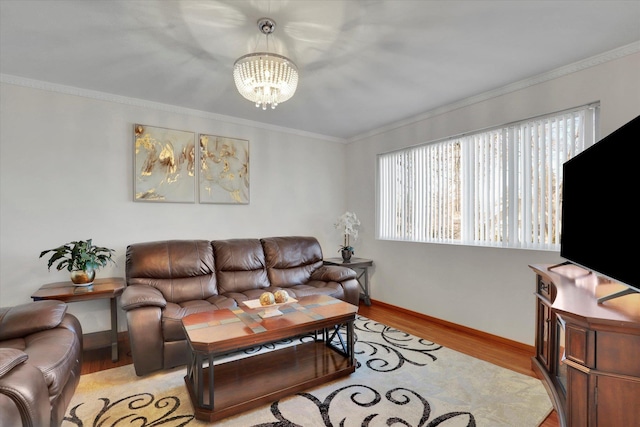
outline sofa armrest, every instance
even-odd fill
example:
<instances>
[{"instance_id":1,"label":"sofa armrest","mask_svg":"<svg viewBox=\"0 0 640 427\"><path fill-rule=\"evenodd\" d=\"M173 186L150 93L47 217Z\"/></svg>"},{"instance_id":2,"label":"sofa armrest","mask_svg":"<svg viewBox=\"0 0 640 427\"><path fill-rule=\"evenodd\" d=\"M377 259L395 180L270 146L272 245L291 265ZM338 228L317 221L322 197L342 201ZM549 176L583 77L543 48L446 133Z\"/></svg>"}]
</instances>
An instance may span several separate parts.
<instances>
[{"instance_id":1,"label":"sofa armrest","mask_svg":"<svg viewBox=\"0 0 640 427\"><path fill-rule=\"evenodd\" d=\"M67 306L64 302L55 300L41 300L10 307L0 308L0 341L23 337L40 331L54 328L58 326L62 320L67 310Z\"/></svg>"},{"instance_id":2,"label":"sofa armrest","mask_svg":"<svg viewBox=\"0 0 640 427\"><path fill-rule=\"evenodd\" d=\"M159 290L151 286L143 285L135 285L126 287L120 298L120 304L123 310L127 311L142 307L147 307L149 306L163 308L167 305L167 301Z\"/></svg>"},{"instance_id":3,"label":"sofa armrest","mask_svg":"<svg viewBox=\"0 0 640 427\"><path fill-rule=\"evenodd\" d=\"M4 376L9 372L15 367L24 362L28 359L28 355L22 351L17 349L9 348L0 348L0 379Z\"/></svg>"},{"instance_id":4,"label":"sofa armrest","mask_svg":"<svg viewBox=\"0 0 640 427\"><path fill-rule=\"evenodd\" d=\"M356 272L348 267L327 265L323 265L312 273L311 278L312 280L341 282L352 279L356 279Z\"/></svg>"},{"instance_id":5,"label":"sofa armrest","mask_svg":"<svg viewBox=\"0 0 640 427\"><path fill-rule=\"evenodd\" d=\"M0 348L0 363L1 367L0 382L0 425L18 425L41 426L50 425L51 404L49 398L48 389L41 371L27 362L27 355L22 351L10 348Z\"/></svg>"}]
</instances>

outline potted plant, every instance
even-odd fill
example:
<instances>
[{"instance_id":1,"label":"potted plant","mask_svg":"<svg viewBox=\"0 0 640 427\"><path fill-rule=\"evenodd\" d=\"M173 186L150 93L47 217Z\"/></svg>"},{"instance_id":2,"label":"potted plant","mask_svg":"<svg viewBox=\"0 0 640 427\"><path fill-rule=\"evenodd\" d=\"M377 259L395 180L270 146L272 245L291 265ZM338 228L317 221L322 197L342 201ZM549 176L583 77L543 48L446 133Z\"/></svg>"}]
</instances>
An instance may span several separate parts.
<instances>
[{"instance_id":1,"label":"potted plant","mask_svg":"<svg viewBox=\"0 0 640 427\"><path fill-rule=\"evenodd\" d=\"M41 252L39 257L41 258L46 254L51 252L52 254L48 262L49 271L53 265L57 263L56 268L59 271L65 268L70 272L71 280L74 284L81 286L87 286L92 284L95 277L95 272L99 269L106 266L110 262L115 263L112 258L114 250L104 247L100 247L93 245L91 238L85 241L72 241L56 248L46 250Z\"/></svg>"},{"instance_id":2,"label":"potted plant","mask_svg":"<svg viewBox=\"0 0 640 427\"><path fill-rule=\"evenodd\" d=\"M344 262L349 262L354 253L354 249L350 244L350 237L353 237L354 240L357 239L358 233L358 227L361 225L355 213L347 211L337 219L337 221L334 225L334 227L343 231L344 237L344 244L340 246L339 252L341 253Z\"/></svg>"}]
</instances>

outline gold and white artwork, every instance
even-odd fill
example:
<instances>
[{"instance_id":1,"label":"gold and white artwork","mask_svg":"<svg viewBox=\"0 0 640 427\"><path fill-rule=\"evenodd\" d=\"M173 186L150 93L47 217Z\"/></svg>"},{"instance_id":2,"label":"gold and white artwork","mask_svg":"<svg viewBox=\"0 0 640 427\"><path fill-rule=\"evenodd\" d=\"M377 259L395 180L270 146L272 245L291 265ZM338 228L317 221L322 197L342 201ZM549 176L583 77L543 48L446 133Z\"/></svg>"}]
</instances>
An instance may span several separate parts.
<instances>
[{"instance_id":1,"label":"gold and white artwork","mask_svg":"<svg viewBox=\"0 0 640 427\"><path fill-rule=\"evenodd\" d=\"M200 203L249 204L249 141L245 140L225 137L201 134L199 140L200 151L199 196Z\"/></svg>"},{"instance_id":2,"label":"gold and white artwork","mask_svg":"<svg viewBox=\"0 0 640 427\"><path fill-rule=\"evenodd\" d=\"M134 128L135 145L134 174L134 201L195 203L195 133L136 124Z\"/></svg>"}]
</instances>

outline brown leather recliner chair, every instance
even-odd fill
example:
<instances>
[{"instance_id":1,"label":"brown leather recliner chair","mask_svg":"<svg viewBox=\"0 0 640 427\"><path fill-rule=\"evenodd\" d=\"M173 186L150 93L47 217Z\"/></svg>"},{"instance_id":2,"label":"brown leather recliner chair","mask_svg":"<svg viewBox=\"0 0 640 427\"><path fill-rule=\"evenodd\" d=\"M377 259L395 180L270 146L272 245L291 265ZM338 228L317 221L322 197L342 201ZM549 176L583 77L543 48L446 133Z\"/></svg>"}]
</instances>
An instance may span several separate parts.
<instances>
[{"instance_id":1,"label":"brown leather recliner chair","mask_svg":"<svg viewBox=\"0 0 640 427\"><path fill-rule=\"evenodd\" d=\"M344 267L323 265L322 251L317 239L310 237L287 236L258 239L200 240L175 240L139 243L128 245L126 257L126 274L127 286L119 301L126 314L133 361L137 375L144 375L154 371L186 364L188 359L187 343L181 319L189 314L235 307L244 300L257 299L262 292L284 289L296 299L309 295L328 295L358 305L360 290L354 270Z\"/></svg>"},{"instance_id":2,"label":"brown leather recliner chair","mask_svg":"<svg viewBox=\"0 0 640 427\"><path fill-rule=\"evenodd\" d=\"M67 305L60 301L47 300L28 303L12 307L0 307L0 427L29 426L37 427L48 426L59 426L62 422L68 405L79 382L82 363L82 330L78 319L67 312Z\"/></svg>"}]
</instances>

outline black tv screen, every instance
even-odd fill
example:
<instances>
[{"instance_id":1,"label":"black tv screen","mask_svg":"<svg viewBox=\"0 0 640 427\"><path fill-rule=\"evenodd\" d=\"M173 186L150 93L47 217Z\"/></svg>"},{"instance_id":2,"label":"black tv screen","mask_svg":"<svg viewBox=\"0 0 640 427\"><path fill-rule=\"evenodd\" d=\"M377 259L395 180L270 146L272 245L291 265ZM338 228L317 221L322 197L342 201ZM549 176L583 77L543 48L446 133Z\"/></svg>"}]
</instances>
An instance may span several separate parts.
<instances>
[{"instance_id":1,"label":"black tv screen","mask_svg":"<svg viewBox=\"0 0 640 427\"><path fill-rule=\"evenodd\" d=\"M638 207L640 200L640 115L563 164L561 236L561 257L575 264L621 283L640 293L640 211Z\"/></svg>"}]
</instances>

